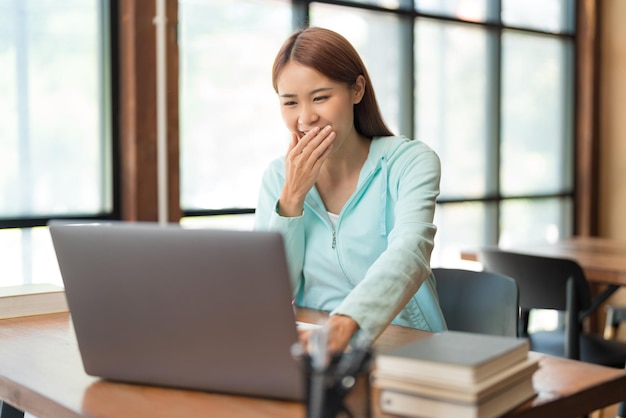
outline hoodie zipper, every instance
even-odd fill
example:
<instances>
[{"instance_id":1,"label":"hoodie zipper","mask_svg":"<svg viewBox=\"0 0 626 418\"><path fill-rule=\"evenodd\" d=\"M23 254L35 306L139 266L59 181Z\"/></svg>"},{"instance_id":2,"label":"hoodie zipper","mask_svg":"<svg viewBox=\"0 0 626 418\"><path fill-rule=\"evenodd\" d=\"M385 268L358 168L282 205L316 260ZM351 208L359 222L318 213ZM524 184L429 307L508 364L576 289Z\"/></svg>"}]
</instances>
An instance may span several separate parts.
<instances>
[{"instance_id":1,"label":"hoodie zipper","mask_svg":"<svg viewBox=\"0 0 626 418\"><path fill-rule=\"evenodd\" d=\"M376 168L371 171L370 172L366 178L355 192L351 198L347 201L345 207L349 206L354 197L360 193L365 184L367 184L369 180L374 174L377 170ZM332 234L332 238L331 247L333 250L336 249L336 229L333 225L332 227L332 222L328 221L331 223ZM386 162L383 156L383 164L387 163ZM386 185L386 180L384 181L385 185Z\"/></svg>"},{"instance_id":2,"label":"hoodie zipper","mask_svg":"<svg viewBox=\"0 0 626 418\"><path fill-rule=\"evenodd\" d=\"M374 167L368 174L360 186L346 203L345 207L348 207L352 201L354 197L361 193L362 189L369 181L380 167ZM328 218L325 218L331 226L332 236L331 247L333 250L336 249L336 229ZM306 204L313 208L314 212L324 219L317 209L314 209L319 205L312 205L305 201L305 205ZM382 163L386 166L386 162L384 156L382 159ZM386 178L384 182L385 183L383 187L386 187Z\"/></svg>"}]
</instances>

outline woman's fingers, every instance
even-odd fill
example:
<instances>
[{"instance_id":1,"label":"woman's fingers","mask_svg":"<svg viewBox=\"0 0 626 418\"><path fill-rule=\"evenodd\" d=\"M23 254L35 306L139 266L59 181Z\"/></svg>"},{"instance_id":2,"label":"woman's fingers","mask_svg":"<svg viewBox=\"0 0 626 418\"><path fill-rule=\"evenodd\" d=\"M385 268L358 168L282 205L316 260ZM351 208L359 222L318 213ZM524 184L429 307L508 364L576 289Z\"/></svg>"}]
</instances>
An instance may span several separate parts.
<instances>
[{"instance_id":1,"label":"woman's fingers","mask_svg":"<svg viewBox=\"0 0 626 418\"><path fill-rule=\"evenodd\" d=\"M288 155L292 153L293 149L297 146L298 142L299 141L298 136L296 133L292 133L292 137L288 147L287 154Z\"/></svg>"},{"instance_id":2,"label":"woman's fingers","mask_svg":"<svg viewBox=\"0 0 626 418\"><path fill-rule=\"evenodd\" d=\"M308 162L312 165L314 165L320 157L325 156L335 137L335 134L331 126L327 126L323 129L315 128L308 132L298 140L298 142L291 150L291 157L305 163Z\"/></svg>"},{"instance_id":3,"label":"woman's fingers","mask_svg":"<svg viewBox=\"0 0 626 418\"><path fill-rule=\"evenodd\" d=\"M301 137L300 138L296 132L292 134L295 139L296 137L296 143L291 149L294 155L300 155L303 151L306 146L309 142L311 138L315 137L319 133L320 129L318 128L314 128Z\"/></svg>"},{"instance_id":4,"label":"woman's fingers","mask_svg":"<svg viewBox=\"0 0 626 418\"><path fill-rule=\"evenodd\" d=\"M350 341L359 328L358 324L350 317L342 315L332 315L329 319L325 326L326 327L327 335L325 339L327 344L327 348L330 353L340 353L346 350ZM311 334L319 330L302 329L298 331L299 342L306 351L310 353L311 345Z\"/></svg>"},{"instance_id":5,"label":"woman's fingers","mask_svg":"<svg viewBox=\"0 0 626 418\"><path fill-rule=\"evenodd\" d=\"M309 330L298 330L298 336L299 342L303 348L304 350L308 352L308 349L309 339L311 331Z\"/></svg>"},{"instance_id":6,"label":"woman's fingers","mask_svg":"<svg viewBox=\"0 0 626 418\"><path fill-rule=\"evenodd\" d=\"M302 212L305 196L317 181L322 165L330 153L335 136L332 127L328 126L323 129L315 128L298 139L297 133L292 133L292 140L288 148L285 163L285 181L279 202L279 213L284 216L299 216Z\"/></svg>"}]
</instances>

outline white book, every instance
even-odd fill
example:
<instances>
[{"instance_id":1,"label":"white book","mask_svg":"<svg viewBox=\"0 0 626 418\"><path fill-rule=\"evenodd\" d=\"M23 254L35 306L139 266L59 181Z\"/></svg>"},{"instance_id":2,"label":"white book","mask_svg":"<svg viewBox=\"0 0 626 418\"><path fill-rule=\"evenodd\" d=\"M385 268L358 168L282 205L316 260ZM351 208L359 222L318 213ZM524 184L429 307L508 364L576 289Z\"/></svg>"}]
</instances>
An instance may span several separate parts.
<instances>
[{"instance_id":1,"label":"white book","mask_svg":"<svg viewBox=\"0 0 626 418\"><path fill-rule=\"evenodd\" d=\"M0 319L63 312L67 312L68 308L64 288L55 285L44 283L37 283L35 284L27 284L15 286L0 286Z\"/></svg>"},{"instance_id":2,"label":"white book","mask_svg":"<svg viewBox=\"0 0 626 418\"><path fill-rule=\"evenodd\" d=\"M452 382L448 384L426 380L416 379L406 375L402 376L386 375L375 369L371 376L372 385L383 390L387 389L412 394L446 400L477 403L492 396L501 390L502 386L508 386L532 376L539 367L539 360L543 355L534 352L530 352L527 359L512 366L497 374L493 375L474 385L456 385Z\"/></svg>"},{"instance_id":3,"label":"white book","mask_svg":"<svg viewBox=\"0 0 626 418\"><path fill-rule=\"evenodd\" d=\"M508 387L504 387L501 391L478 403L444 400L386 389L380 391L380 408L382 412L410 417L431 418L453 417L458 418L493 418L498 417L511 410L535 395L534 388L532 382L532 377L528 377Z\"/></svg>"},{"instance_id":4,"label":"white book","mask_svg":"<svg viewBox=\"0 0 626 418\"><path fill-rule=\"evenodd\" d=\"M528 357L529 347L528 339L452 331L446 331L388 352L379 352L376 357L376 368L381 374L397 376L405 376L435 383L471 386L524 360Z\"/></svg>"}]
</instances>

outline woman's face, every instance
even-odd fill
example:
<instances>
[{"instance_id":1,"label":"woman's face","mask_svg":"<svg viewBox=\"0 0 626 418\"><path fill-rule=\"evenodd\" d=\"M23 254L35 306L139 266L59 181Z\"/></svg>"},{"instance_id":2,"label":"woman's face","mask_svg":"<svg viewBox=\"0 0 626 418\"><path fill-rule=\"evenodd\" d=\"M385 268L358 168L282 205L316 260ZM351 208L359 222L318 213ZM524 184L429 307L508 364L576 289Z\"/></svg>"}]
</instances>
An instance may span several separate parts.
<instances>
[{"instance_id":1,"label":"woman's face","mask_svg":"<svg viewBox=\"0 0 626 418\"><path fill-rule=\"evenodd\" d=\"M332 80L312 68L291 61L283 69L277 80L277 88L280 101L281 112L284 122L289 130L296 133L300 138L308 131L315 127L321 128L330 125L336 134L335 147L339 146L351 135L355 134L354 125L354 105L361 100L364 81L361 76L352 88L343 83Z\"/></svg>"}]
</instances>

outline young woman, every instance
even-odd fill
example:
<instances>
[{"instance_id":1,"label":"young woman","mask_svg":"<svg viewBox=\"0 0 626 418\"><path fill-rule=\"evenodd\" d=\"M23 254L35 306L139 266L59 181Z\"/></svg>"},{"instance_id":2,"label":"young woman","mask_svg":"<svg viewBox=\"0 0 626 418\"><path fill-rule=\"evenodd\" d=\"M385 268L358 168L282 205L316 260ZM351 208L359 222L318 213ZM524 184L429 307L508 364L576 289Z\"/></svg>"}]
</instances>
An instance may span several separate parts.
<instances>
[{"instance_id":1,"label":"young woman","mask_svg":"<svg viewBox=\"0 0 626 418\"><path fill-rule=\"evenodd\" d=\"M256 214L256 229L279 230L284 236L296 305L330 311L328 349L334 351L344 350L358 330L373 342L390 322L434 332L445 329L445 322L438 304L434 280L430 270L430 259L436 228L433 224L436 197L439 193L440 163L436 154L422 142L394 136L383 121L367 71L356 50L344 37L327 29L312 27L294 33L286 40L275 59L273 70L273 86L279 97L282 117L292 137L286 155L274 161L264 173ZM300 337L305 344L308 337L307 331L302 331Z\"/></svg>"}]
</instances>

